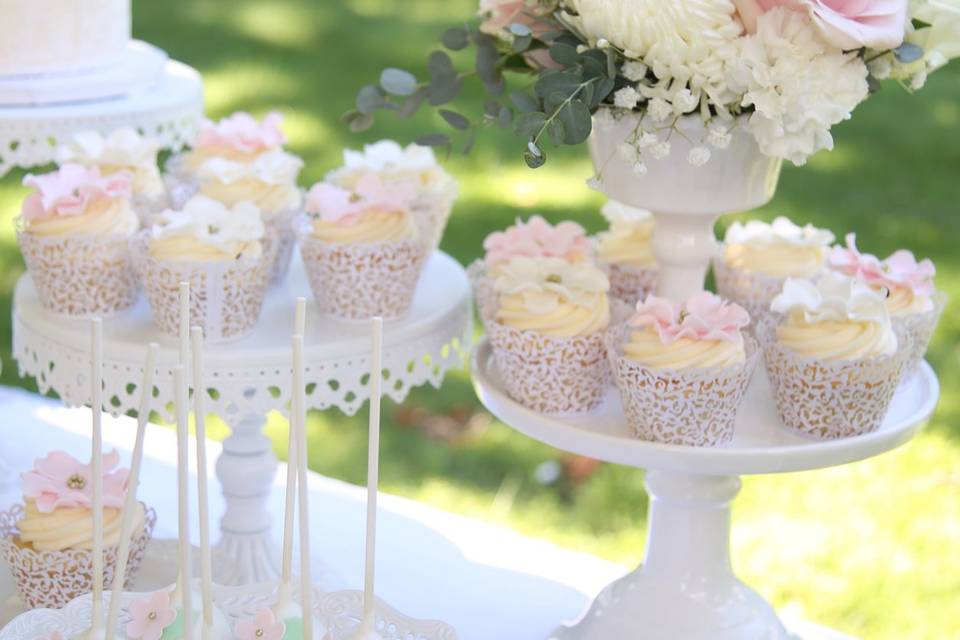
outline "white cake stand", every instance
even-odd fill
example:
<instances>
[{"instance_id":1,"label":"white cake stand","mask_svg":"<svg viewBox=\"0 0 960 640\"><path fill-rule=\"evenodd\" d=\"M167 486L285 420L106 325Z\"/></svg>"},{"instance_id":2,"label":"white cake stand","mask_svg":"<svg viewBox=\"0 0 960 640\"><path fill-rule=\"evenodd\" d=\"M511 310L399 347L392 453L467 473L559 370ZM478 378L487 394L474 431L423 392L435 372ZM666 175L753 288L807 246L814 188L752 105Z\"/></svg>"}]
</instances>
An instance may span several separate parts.
<instances>
[{"instance_id":1,"label":"white cake stand","mask_svg":"<svg viewBox=\"0 0 960 640\"><path fill-rule=\"evenodd\" d=\"M302 264L296 257L287 280L268 293L258 326L251 335L231 343L208 346L205 356L207 407L226 421L233 432L224 442L216 470L227 502L219 548L231 554L237 566L237 583L263 582L279 577L279 557L271 536L272 523L265 505L278 468L270 441L262 434L267 412L285 410L291 396L291 344L295 296L311 297ZM435 251L426 264L409 314L403 319L384 324L384 392L399 403L412 388L428 383L438 387L448 369L464 365L472 336L471 288L463 268L447 254ZM30 276L25 274L16 285L13 308L13 348L21 376L33 376L42 392L54 391L69 406L88 405L89 333L87 320L50 315L40 304ZM368 398L370 330L366 322L346 322L320 314L313 304L308 306L305 358L308 409L337 408L348 414L354 414ZM136 411L144 354L148 342L160 342L154 408L172 422L173 397L172 368L179 360L178 342L155 328L148 303L143 298L133 308L104 321L104 377L106 409L116 414Z\"/></svg>"},{"instance_id":2,"label":"white cake stand","mask_svg":"<svg viewBox=\"0 0 960 640\"><path fill-rule=\"evenodd\" d=\"M749 389L739 414L733 443L723 448L699 448L646 442L630 437L617 392L612 389L602 405L589 414L565 418L548 417L528 409L509 398L503 386L488 342L484 338L477 347L472 362L473 383L481 400L500 420L529 436L563 450L618 464L648 469L646 484L651 502L645 560L639 569L605 588L578 622L557 629L550 640L625 640L640 637L650 640L778 640L789 637L769 604L734 576L729 553L730 503L740 489L739 475L799 471L833 466L867 458L893 448L909 440L931 414L939 396L938 380L926 362L898 391L882 428L871 434L835 441L809 441L782 428L762 366Z\"/></svg>"}]
</instances>

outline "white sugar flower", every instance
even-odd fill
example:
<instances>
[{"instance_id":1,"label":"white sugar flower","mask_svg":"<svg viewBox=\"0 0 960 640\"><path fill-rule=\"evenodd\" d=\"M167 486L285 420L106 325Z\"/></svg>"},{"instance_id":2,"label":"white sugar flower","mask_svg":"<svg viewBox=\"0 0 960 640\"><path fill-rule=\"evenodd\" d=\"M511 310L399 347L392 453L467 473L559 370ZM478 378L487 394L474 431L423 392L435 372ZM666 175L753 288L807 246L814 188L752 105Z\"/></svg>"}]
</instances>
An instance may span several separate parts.
<instances>
[{"instance_id":1,"label":"white sugar flower","mask_svg":"<svg viewBox=\"0 0 960 640\"><path fill-rule=\"evenodd\" d=\"M697 167L705 165L710 160L711 152L706 146L698 146L692 148L688 154L688 162L692 165Z\"/></svg>"},{"instance_id":2,"label":"white sugar flower","mask_svg":"<svg viewBox=\"0 0 960 640\"><path fill-rule=\"evenodd\" d=\"M636 107L641 98L640 94L634 87L628 86L617 91L614 96L614 106L621 109L632 109Z\"/></svg>"},{"instance_id":3,"label":"white sugar flower","mask_svg":"<svg viewBox=\"0 0 960 640\"><path fill-rule=\"evenodd\" d=\"M670 155L671 145L669 141L660 141L650 147L650 154L656 159L662 159Z\"/></svg>"},{"instance_id":4,"label":"white sugar flower","mask_svg":"<svg viewBox=\"0 0 960 640\"><path fill-rule=\"evenodd\" d=\"M645 78L649 70L647 66L641 62L632 60L628 60L622 67L621 72L627 79L633 82L639 82Z\"/></svg>"},{"instance_id":5,"label":"white sugar flower","mask_svg":"<svg viewBox=\"0 0 960 640\"><path fill-rule=\"evenodd\" d=\"M758 20L756 34L739 39L739 54L731 61L730 86L743 95L742 106L752 106L756 109L748 121L748 129L766 155L785 158L800 166L814 152L834 147L830 127L850 117L852 110L868 96L867 70L862 60L854 53L846 54L826 45L806 14L779 8L764 13Z\"/></svg>"}]
</instances>

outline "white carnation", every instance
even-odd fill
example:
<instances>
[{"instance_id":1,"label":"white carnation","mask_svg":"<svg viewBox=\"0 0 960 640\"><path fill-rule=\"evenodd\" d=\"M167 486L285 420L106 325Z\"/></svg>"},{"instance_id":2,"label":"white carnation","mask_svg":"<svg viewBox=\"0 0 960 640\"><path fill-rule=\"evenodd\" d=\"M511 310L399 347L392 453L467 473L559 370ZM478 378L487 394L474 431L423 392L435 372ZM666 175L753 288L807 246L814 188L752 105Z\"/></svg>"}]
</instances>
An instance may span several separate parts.
<instances>
[{"instance_id":1,"label":"white carnation","mask_svg":"<svg viewBox=\"0 0 960 640\"><path fill-rule=\"evenodd\" d=\"M868 96L867 68L857 54L844 54L825 44L806 14L779 8L767 12L758 19L756 34L739 39L739 53L730 65L730 87L743 94L742 106L753 106L755 111L749 118L748 129L766 155L788 159L798 165L803 164L810 155L822 149L833 149L833 140L829 130L832 126L850 117L852 110Z\"/></svg>"}]
</instances>

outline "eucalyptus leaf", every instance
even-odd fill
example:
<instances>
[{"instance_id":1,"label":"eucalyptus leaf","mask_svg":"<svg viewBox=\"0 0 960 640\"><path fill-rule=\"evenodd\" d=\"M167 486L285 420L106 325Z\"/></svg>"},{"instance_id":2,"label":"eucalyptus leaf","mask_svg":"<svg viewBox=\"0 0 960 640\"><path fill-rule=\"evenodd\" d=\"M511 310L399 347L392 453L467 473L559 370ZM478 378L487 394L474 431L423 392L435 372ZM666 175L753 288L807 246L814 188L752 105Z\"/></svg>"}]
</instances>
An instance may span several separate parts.
<instances>
[{"instance_id":1,"label":"eucalyptus leaf","mask_svg":"<svg viewBox=\"0 0 960 640\"><path fill-rule=\"evenodd\" d=\"M449 124L453 127L460 130L467 130L470 126L470 121L463 115L454 111L445 109L441 109L439 112L440 116Z\"/></svg>"},{"instance_id":2,"label":"eucalyptus leaf","mask_svg":"<svg viewBox=\"0 0 960 640\"><path fill-rule=\"evenodd\" d=\"M546 161L546 156L541 148L532 141L530 141L523 153L523 158L529 168L534 169L538 168L544 165Z\"/></svg>"},{"instance_id":3,"label":"eucalyptus leaf","mask_svg":"<svg viewBox=\"0 0 960 640\"><path fill-rule=\"evenodd\" d=\"M505 129L509 128L513 121L514 116L513 112L509 107L503 106L500 110L497 116L497 120L500 127Z\"/></svg>"},{"instance_id":4,"label":"eucalyptus leaf","mask_svg":"<svg viewBox=\"0 0 960 640\"><path fill-rule=\"evenodd\" d=\"M564 105L559 112L557 117L563 122L564 132L565 133L564 142L569 145L574 145L579 144L586 140L590 133L592 128L592 123L590 111L586 104L579 99L575 99Z\"/></svg>"},{"instance_id":5,"label":"eucalyptus leaf","mask_svg":"<svg viewBox=\"0 0 960 640\"><path fill-rule=\"evenodd\" d=\"M530 112L524 114L517 119L514 125L514 131L518 136L527 137L531 137L536 135L543 129L546 119L546 114L542 112Z\"/></svg>"},{"instance_id":6,"label":"eucalyptus leaf","mask_svg":"<svg viewBox=\"0 0 960 640\"><path fill-rule=\"evenodd\" d=\"M469 154L472 149L476 139L476 129L472 128L468 132L463 146L462 148L462 152L464 155Z\"/></svg>"},{"instance_id":7,"label":"eucalyptus leaf","mask_svg":"<svg viewBox=\"0 0 960 640\"><path fill-rule=\"evenodd\" d=\"M882 86L881 82L877 78L871 74L867 76L868 90L870 94L876 93L881 90Z\"/></svg>"},{"instance_id":8,"label":"eucalyptus leaf","mask_svg":"<svg viewBox=\"0 0 960 640\"><path fill-rule=\"evenodd\" d=\"M615 80L612 78L604 78L592 84L593 90L592 98L589 103L592 108L596 107L608 97L615 87Z\"/></svg>"},{"instance_id":9,"label":"eucalyptus leaf","mask_svg":"<svg viewBox=\"0 0 960 640\"><path fill-rule=\"evenodd\" d=\"M458 51L467 47L469 43L469 35L466 29L462 28L450 28L444 32L441 38L442 45L451 50Z\"/></svg>"},{"instance_id":10,"label":"eucalyptus leaf","mask_svg":"<svg viewBox=\"0 0 960 640\"><path fill-rule=\"evenodd\" d=\"M380 79L380 85L383 90L391 94L401 96L407 96L413 94L417 87L417 81L414 75L404 70L396 68L385 68L381 74Z\"/></svg>"},{"instance_id":11,"label":"eucalyptus leaf","mask_svg":"<svg viewBox=\"0 0 960 640\"><path fill-rule=\"evenodd\" d=\"M478 45L475 60L475 66L478 77L486 84L495 84L499 79L499 73L497 68L497 64L499 60L499 55L495 47L491 44Z\"/></svg>"},{"instance_id":12,"label":"eucalyptus leaf","mask_svg":"<svg viewBox=\"0 0 960 640\"><path fill-rule=\"evenodd\" d=\"M904 64L915 62L923 58L924 54L924 50L916 44L905 42L893 50L894 55L898 61Z\"/></svg>"},{"instance_id":13,"label":"eucalyptus leaf","mask_svg":"<svg viewBox=\"0 0 960 640\"><path fill-rule=\"evenodd\" d=\"M509 31L515 36L520 36L520 37L533 35L530 27L522 23L516 23L509 24Z\"/></svg>"},{"instance_id":14,"label":"eucalyptus leaf","mask_svg":"<svg viewBox=\"0 0 960 640\"><path fill-rule=\"evenodd\" d=\"M397 111L397 116L402 119L409 118L417 112L425 99L427 95L427 90L422 88L406 98Z\"/></svg>"},{"instance_id":15,"label":"eucalyptus leaf","mask_svg":"<svg viewBox=\"0 0 960 640\"><path fill-rule=\"evenodd\" d=\"M432 147L450 145L450 138L446 134L440 133L430 133L422 135L415 139L416 144L423 146L430 146Z\"/></svg>"},{"instance_id":16,"label":"eucalyptus leaf","mask_svg":"<svg viewBox=\"0 0 960 640\"><path fill-rule=\"evenodd\" d=\"M548 113L554 113L571 95L562 91L554 91L544 101L544 111Z\"/></svg>"},{"instance_id":17,"label":"eucalyptus leaf","mask_svg":"<svg viewBox=\"0 0 960 640\"><path fill-rule=\"evenodd\" d=\"M453 63L449 55L442 51L433 51L428 58L428 72L432 78L444 75L456 75L456 71Z\"/></svg>"},{"instance_id":18,"label":"eucalyptus leaf","mask_svg":"<svg viewBox=\"0 0 960 640\"><path fill-rule=\"evenodd\" d=\"M356 97L356 107L357 111L363 114L367 114L371 113L385 105L384 95L378 86L372 85L366 85L360 89Z\"/></svg>"},{"instance_id":19,"label":"eucalyptus leaf","mask_svg":"<svg viewBox=\"0 0 960 640\"><path fill-rule=\"evenodd\" d=\"M529 48L533 40L531 35L527 35L525 36L521 36L515 37L513 41L512 46L513 51L518 52L524 52Z\"/></svg>"},{"instance_id":20,"label":"eucalyptus leaf","mask_svg":"<svg viewBox=\"0 0 960 640\"><path fill-rule=\"evenodd\" d=\"M496 118L500 112L501 106L499 102L495 100L488 100L484 102L484 112L485 116L492 118Z\"/></svg>"},{"instance_id":21,"label":"eucalyptus leaf","mask_svg":"<svg viewBox=\"0 0 960 640\"><path fill-rule=\"evenodd\" d=\"M564 144L565 138L565 131L563 123L559 118L553 118L547 125L547 133L550 140L554 145L559 145Z\"/></svg>"},{"instance_id":22,"label":"eucalyptus leaf","mask_svg":"<svg viewBox=\"0 0 960 640\"><path fill-rule=\"evenodd\" d=\"M374 116L368 113L366 114L357 112L353 112L352 116L346 118L348 127L351 132L358 133L366 130L370 128L374 122Z\"/></svg>"},{"instance_id":23,"label":"eucalyptus leaf","mask_svg":"<svg viewBox=\"0 0 960 640\"><path fill-rule=\"evenodd\" d=\"M457 75L445 75L432 78L427 88L427 94L430 104L434 106L445 104L453 100L459 93L462 87L462 81Z\"/></svg>"},{"instance_id":24,"label":"eucalyptus leaf","mask_svg":"<svg viewBox=\"0 0 960 640\"><path fill-rule=\"evenodd\" d=\"M490 83L484 83L484 87L489 94L495 96L502 96L506 89L506 81L502 76L498 76L497 81Z\"/></svg>"},{"instance_id":25,"label":"eucalyptus leaf","mask_svg":"<svg viewBox=\"0 0 960 640\"><path fill-rule=\"evenodd\" d=\"M566 66L573 66L580 63L581 57L574 46L561 42L556 42L550 47L549 52L551 58L559 64Z\"/></svg>"},{"instance_id":26,"label":"eucalyptus leaf","mask_svg":"<svg viewBox=\"0 0 960 640\"><path fill-rule=\"evenodd\" d=\"M566 71L541 74L537 81L534 88L537 95L544 98L557 91L563 92L567 95L570 95L578 89L581 83L581 79L579 75L575 73Z\"/></svg>"},{"instance_id":27,"label":"eucalyptus leaf","mask_svg":"<svg viewBox=\"0 0 960 640\"><path fill-rule=\"evenodd\" d=\"M930 23L916 18L912 18L911 22L914 29L918 30L931 27L933 25Z\"/></svg>"},{"instance_id":28,"label":"eucalyptus leaf","mask_svg":"<svg viewBox=\"0 0 960 640\"><path fill-rule=\"evenodd\" d=\"M607 59L603 52L595 49L591 49L582 53L583 75L585 79L608 77L607 70Z\"/></svg>"},{"instance_id":29,"label":"eucalyptus leaf","mask_svg":"<svg viewBox=\"0 0 960 640\"><path fill-rule=\"evenodd\" d=\"M537 100L524 91L517 90L510 93L509 98L516 108L523 113L531 112L540 110L540 104Z\"/></svg>"}]
</instances>

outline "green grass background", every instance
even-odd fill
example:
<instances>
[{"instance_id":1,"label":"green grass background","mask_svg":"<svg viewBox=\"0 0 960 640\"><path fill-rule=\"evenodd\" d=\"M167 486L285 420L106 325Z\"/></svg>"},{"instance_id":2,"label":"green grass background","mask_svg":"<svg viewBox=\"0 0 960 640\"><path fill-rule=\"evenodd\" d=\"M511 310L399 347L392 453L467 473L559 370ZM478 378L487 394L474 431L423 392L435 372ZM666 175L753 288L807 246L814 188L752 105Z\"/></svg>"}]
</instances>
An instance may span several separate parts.
<instances>
[{"instance_id":1,"label":"green grass background","mask_svg":"<svg viewBox=\"0 0 960 640\"><path fill-rule=\"evenodd\" d=\"M960 406L957 304L953 301L944 316L928 358L940 374L944 396L928 428L907 446L869 461L815 472L747 478L734 508L733 551L738 574L780 607L868 639L960 639ZM204 73L208 113L218 117L240 108L258 113L277 107L285 113L292 150L305 158L304 183L315 181L338 163L342 148L389 136L406 142L425 129L444 126L425 114L407 122L386 117L362 137L349 134L337 121L360 86L375 79L382 66L399 66L423 74L426 55L446 26L467 20L476 6L468 0L136 0L134 34L164 48ZM544 462L564 459L564 454L523 437L489 417L479 407L465 373L455 373L437 390L416 390L403 408L385 406L383 488L450 510L510 526L522 532L630 565L641 560L647 506L641 471L604 464L585 480L566 478L548 487L537 482L533 471ZM856 229L862 248L883 255L903 246L934 259L938 267L938 284L956 301L960 295L960 210L960 66L933 75L926 89L914 97L892 84L858 110L854 119L835 128L837 150L814 157L805 168L786 167L776 199L753 216L785 215L832 229L839 236ZM482 236L534 211L553 219L575 218L593 232L602 226L599 197L583 185L591 170L584 149L553 151L548 166L533 173L522 165L516 139L492 129L468 158L452 157L447 165L461 181L462 193L442 246L464 264L480 255ZM313 469L360 484L364 480L365 415L311 414L309 435ZM19 171L0 181L0 331L3 384L32 385L18 379L10 353L10 308L13 285L23 269L10 224L22 195ZM465 414L471 426L452 438L433 438L410 423L448 424ZM284 423L275 415L267 428L284 456ZM477 93L468 94L461 108L477 115L482 108Z\"/></svg>"}]
</instances>

